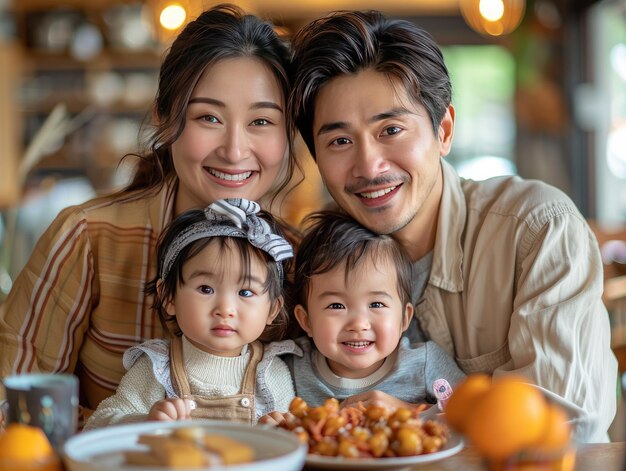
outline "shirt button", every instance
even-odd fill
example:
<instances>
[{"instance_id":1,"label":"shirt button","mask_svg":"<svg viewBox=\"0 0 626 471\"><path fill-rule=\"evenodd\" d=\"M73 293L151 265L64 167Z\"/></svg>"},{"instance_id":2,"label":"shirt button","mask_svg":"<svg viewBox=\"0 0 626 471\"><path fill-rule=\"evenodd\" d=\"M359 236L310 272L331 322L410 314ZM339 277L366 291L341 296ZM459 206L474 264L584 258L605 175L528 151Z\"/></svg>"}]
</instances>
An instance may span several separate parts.
<instances>
[{"instance_id":1,"label":"shirt button","mask_svg":"<svg viewBox=\"0 0 626 471\"><path fill-rule=\"evenodd\" d=\"M240 402L241 406L242 406L246 408L250 407L250 399L248 398L242 398Z\"/></svg>"}]
</instances>

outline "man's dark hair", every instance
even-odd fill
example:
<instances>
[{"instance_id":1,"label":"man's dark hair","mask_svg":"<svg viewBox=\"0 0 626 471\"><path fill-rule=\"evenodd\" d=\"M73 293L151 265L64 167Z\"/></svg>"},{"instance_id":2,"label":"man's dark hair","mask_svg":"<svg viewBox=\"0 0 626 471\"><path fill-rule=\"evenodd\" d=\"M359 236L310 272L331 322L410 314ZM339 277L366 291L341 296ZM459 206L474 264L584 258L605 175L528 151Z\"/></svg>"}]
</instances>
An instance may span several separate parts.
<instances>
[{"instance_id":1,"label":"man's dark hair","mask_svg":"<svg viewBox=\"0 0 626 471\"><path fill-rule=\"evenodd\" d=\"M312 276L329 272L339 266L344 265L346 281L355 267L366 260L373 260L375 264L390 261L397 274L397 291L403 306L411 302L412 288L412 263L404 248L390 236L373 233L346 214L334 211L320 211L307 217L306 222L311 224L300 244L296 259L295 283L296 301L307 309L307 299L310 288L310 281Z\"/></svg>"},{"instance_id":2,"label":"man's dark hair","mask_svg":"<svg viewBox=\"0 0 626 471\"><path fill-rule=\"evenodd\" d=\"M400 81L413 101L424 106L431 120L435 134L451 100L451 85L449 75L440 49L430 34L406 20L389 19L377 11L339 11L313 21L298 31L293 40L292 74L293 88L289 103L289 111L311 154L315 158L313 128L315 100L320 90L327 82L336 77L353 74L369 69L383 73Z\"/></svg>"}]
</instances>

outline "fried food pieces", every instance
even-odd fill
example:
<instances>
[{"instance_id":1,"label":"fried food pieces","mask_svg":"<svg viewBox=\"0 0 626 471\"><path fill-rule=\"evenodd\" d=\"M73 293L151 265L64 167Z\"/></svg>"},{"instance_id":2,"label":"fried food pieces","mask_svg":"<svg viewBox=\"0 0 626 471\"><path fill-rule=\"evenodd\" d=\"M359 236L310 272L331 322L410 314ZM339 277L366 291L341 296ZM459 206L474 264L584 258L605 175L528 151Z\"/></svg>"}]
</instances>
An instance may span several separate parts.
<instances>
[{"instance_id":1,"label":"fried food pieces","mask_svg":"<svg viewBox=\"0 0 626 471\"><path fill-rule=\"evenodd\" d=\"M254 450L247 445L226 436L217 434L208 434L200 427L186 427L175 429L166 434L139 435L138 443L148 445L149 451L125 451L125 460L127 464L142 466L159 466L171 468L205 468L220 465L231 465L252 462L254 458Z\"/></svg>"},{"instance_id":2,"label":"fried food pieces","mask_svg":"<svg viewBox=\"0 0 626 471\"><path fill-rule=\"evenodd\" d=\"M279 425L296 434L301 441L309 446L309 453L327 456L342 456L348 458L365 458L404 457L436 452L446 444L449 434L447 427L439 422L419 418L420 408L411 409L400 408L390 413L385 407L373 406L365 407L361 404L340 408L337 399L328 398L322 406L310 408L303 399L297 397L291 402L290 409L291 417Z\"/></svg>"}]
</instances>

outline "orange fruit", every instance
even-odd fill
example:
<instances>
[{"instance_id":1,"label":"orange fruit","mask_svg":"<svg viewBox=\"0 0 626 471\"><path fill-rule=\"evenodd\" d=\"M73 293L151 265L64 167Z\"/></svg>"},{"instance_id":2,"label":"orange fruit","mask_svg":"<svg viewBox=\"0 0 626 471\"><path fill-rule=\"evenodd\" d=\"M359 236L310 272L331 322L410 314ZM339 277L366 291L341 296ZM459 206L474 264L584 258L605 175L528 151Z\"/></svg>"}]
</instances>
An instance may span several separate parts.
<instances>
[{"instance_id":1,"label":"orange fruit","mask_svg":"<svg viewBox=\"0 0 626 471\"><path fill-rule=\"evenodd\" d=\"M485 374L474 374L468 376L462 381L456 385L450 397L447 401L444 407L445 418L451 427L461 433L464 433L466 428L466 421L469 411L473 410L480 397L490 389L491 385L491 378Z\"/></svg>"},{"instance_id":2,"label":"orange fruit","mask_svg":"<svg viewBox=\"0 0 626 471\"><path fill-rule=\"evenodd\" d=\"M563 450L570 443L571 435L571 425L568 421L568 417L561 407L554 404L548 404L547 407L543 432L537 442L532 448L540 452L558 452Z\"/></svg>"},{"instance_id":3,"label":"orange fruit","mask_svg":"<svg viewBox=\"0 0 626 471\"><path fill-rule=\"evenodd\" d=\"M511 456L538 442L544 431L548 407L546 402L541 392L521 378L513 376L507 376L494 381L491 388L476 403L466 419L466 434L471 442L482 455L492 460L501 460Z\"/></svg>"},{"instance_id":4,"label":"orange fruit","mask_svg":"<svg viewBox=\"0 0 626 471\"><path fill-rule=\"evenodd\" d=\"M28 425L16 423L10 423L0 437L0 471L5 471L19 469L22 471L61 471L60 461L43 431L39 428Z\"/></svg>"}]
</instances>

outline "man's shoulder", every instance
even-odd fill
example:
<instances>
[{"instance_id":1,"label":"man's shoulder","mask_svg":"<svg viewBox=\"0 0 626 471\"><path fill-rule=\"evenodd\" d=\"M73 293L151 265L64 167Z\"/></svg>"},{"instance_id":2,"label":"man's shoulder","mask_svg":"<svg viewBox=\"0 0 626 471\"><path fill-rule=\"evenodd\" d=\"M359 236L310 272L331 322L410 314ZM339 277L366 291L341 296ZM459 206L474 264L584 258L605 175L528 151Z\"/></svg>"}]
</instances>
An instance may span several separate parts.
<instances>
[{"instance_id":1,"label":"man's shoulder","mask_svg":"<svg viewBox=\"0 0 626 471\"><path fill-rule=\"evenodd\" d=\"M524 179L517 176L502 176L479 181L461 179L461 186L465 197L468 210L480 213L490 213L505 216L511 216L519 220L524 220L530 217L545 220L558 215L567 213L579 215L577 208L571 199L561 190L544 182L537 180Z\"/></svg>"}]
</instances>

